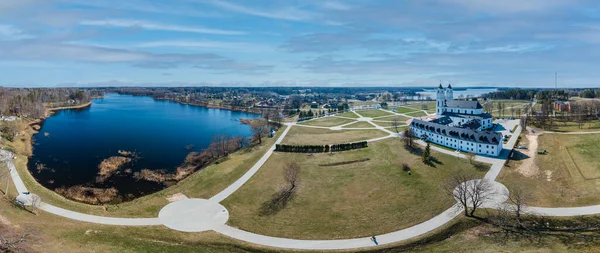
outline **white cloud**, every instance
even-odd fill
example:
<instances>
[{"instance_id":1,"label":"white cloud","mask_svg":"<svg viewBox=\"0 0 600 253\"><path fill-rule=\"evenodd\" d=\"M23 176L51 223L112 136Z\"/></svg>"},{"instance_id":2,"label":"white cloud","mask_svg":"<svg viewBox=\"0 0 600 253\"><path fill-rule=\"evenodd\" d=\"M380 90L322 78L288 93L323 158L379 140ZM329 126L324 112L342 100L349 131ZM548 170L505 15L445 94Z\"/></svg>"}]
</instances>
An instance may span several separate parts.
<instances>
[{"instance_id":1,"label":"white cloud","mask_svg":"<svg viewBox=\"0 0 600 253\"><path fill-rule=\"evenodd\" d=\"M563 5L576 3L579 0L529 0L525 1L521 0L503 0L499 1L487 0L443 0L441 1L451 4L463 5L464 7L478 11L506 13L529 12L531 11L536 12L543 11L554 8L559 7Z\"/></svg>"},{"instance_id":2,"label":"white cloud","mask_svg":"<svg viewBox=\"0 0 600 253\"><path fill-rule=\"evenodd\" d=\"M20 40L24 39L33 38L33 36L25 33L25 32L13 26L9 25L1 25L0 23L0 41L7 41Z\"/></svg>"},{"instance_id":3,"label":"white cloud","mask_svg":"<svg viewBox=\"0 0 600 253\"><path fill-rule=\"evenodd\" d=\"M155 41L142 43L135 46L141 48L166 47L171 47L194 48L219 49L224 50L243 51L247 50L251 50L261 45L255 45L247 43L230 42L214 41L198 41L176 40L168 40L164 41Z\"/></svg>"},{"instance_id":4,"label":"white cloud","mask_svg":"<svg viewBox=\"0 0 600 253\"><path fill-rule=\"evenodd\" d=\"M174 25L163 24L140 20L111 19L106 20L85 20L79 23L82 25L91 26L116 27L135 28L139 28L147 30L156 30L167 31L184 32L197 33L208 34L231 35L239 35L246 34L245 32L232 30L226 30L197 27Z\"/></svg>"},{"instance_id":5,"label":"white cloud","mask_svg":"<svg viewBox=\"0 0 600 253\"><path fill-rule=\"evenodd\" d=\"M262 17L267 18L287 20L296 21L303 21L307 20L312 19L314 15L312 13L300 10L292 6L280 9L262 10L251 8L245 6L239 5L224 1L218 0L214 0L210 2L210 3L221 8L231 11L245 14L249 15Z\"/></svg>"}]
</instances>

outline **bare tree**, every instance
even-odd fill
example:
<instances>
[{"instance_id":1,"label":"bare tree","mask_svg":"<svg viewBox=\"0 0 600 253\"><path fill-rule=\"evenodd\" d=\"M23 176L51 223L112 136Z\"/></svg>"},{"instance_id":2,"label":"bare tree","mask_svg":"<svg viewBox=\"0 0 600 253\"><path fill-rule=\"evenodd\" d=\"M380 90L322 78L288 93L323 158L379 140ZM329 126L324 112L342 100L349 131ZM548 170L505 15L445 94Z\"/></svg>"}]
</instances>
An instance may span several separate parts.
<instances>
[{"instance_id":1,"label":"bare tree","mask_svg":"<svg viewBox=\"0 0 600 253\"><path fill-rule=\"evenodd\" d=\"M511 188L509 193L507 193L509 203L512 203L510 208L515 217L518 226L523 227L522 219L521 218L524 213L524 209L529 201L531 200L531 195L524 188L520 186L515 187Z\"/></svg>"},{"instance_id":2,"label":"bare tree","mask_svg":"<svg viewBox=\"0 0 600 253\"><path fill-rule=\"evenodd\" d=\"M39 195L35 194L31 194L31 201L32 201L31 205L31 209L34 214L36 210L36 209L40 207L41 203L42 203L41 198Z\"/></svg>"},{"instance_id":3,"label":"bare tree","mask_svg":"<svg viewBox=\"0 0 600 253\"><path fill-rule=\"evenodd\" d=\"M412 148L414 144L413 143L413 138L414 138L410 129L411 128L404 130L404 138L405 146L409 148Z\"/></svg>"},{"instance_id":4,"label":"bare tree","mask_svg":"<svg viewBox=\"0 0 600 253\"><path fill-rule=\"evenodd\" d=\"M394 129L397 134L398 134L400 130L400 126L401 124L399 119L398 118L394 118L391 123L391 125Z\"/></svg>"},{"instance_id":5,"label":"bare tree","mask_svg":"<svg viewBox=\"0 0 600 253\"><path fill-rule=\"evenodd\" d=\"M468 160L471 165L474 165L476 161L475 158L476 158L475 154L468 153L464 154L466 155Z\"/></svg>"},{"instance_id":6,"label":"bare tree","mask_svg":"<svg viewBox=\"0 0 600 253\"><path fill-rule=\"evenodd\" d=\"M267 135L269 130L269 126L268 122L264 119L254 119L250 124L253 135L255 140L258 140L259 144L262 143L262 138L266 135Z\"/></svg>"},{"instance_id":7,"label":"bare tree","mask_svg":"<svg viewBox=\"0 0 600 253\"><path fill-rule=\"evenodd\" d=\"M285 165L283 177L286 182L286 185L276 193L272 195L270 199L262 204L259 210L259 215L270 215L274 214L278 212L286 207L288 202L292 199L296 188L298 187L300 179L300 166L295 162L290 162Z\"/></svg>"},{"instance_id":8,"label":"bare tree","mask_svg":"<svg viewBox=\"0 0 600 253\"><path fill-rule=\"evenodd\" d=\"M291 162L286 164L284 176L285 181L289 184L288 192L292 192L296 187L299 181L300 167L296 162Z\"/></svg>"},{"instance_id":9,"label":"bare tree","mask_svg":"<svg viewBox=\"0 0 600 253\"><path fill-rule=\"evenodd\" d=\"M482 206L486 201L490 199L493 193L491 184L485 179L474 179L474 176L463 172L464 173L458 173L452 176L443 186L445 191L451 196L457 200L464 210L465 216L474 216L476 209Z\"/></svg>"}]
</instances>

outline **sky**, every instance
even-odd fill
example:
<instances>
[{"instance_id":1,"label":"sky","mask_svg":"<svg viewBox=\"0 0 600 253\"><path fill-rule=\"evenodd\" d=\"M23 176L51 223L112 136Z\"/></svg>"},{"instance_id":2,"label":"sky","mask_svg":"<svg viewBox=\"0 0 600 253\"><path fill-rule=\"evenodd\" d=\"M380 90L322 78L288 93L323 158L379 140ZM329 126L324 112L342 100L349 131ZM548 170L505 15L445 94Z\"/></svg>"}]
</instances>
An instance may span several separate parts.
<instances>
[{"instance_id":1,"label":"sky","mask_svg":"<svg viewBox=\"0 0 600 253\"><path fill-rule=\"evenodd\" d=\"M377 1L349 0L283 0L279 1L251 0L243 1L225 0L0 0L0 86L20 87L107 86L416 86L436 86L441 82L455 86L536 87L553 87L557 71L559 88L600 87L600 2L583 0L414 0L381 0Z\"/></svg>"}]
</instances>

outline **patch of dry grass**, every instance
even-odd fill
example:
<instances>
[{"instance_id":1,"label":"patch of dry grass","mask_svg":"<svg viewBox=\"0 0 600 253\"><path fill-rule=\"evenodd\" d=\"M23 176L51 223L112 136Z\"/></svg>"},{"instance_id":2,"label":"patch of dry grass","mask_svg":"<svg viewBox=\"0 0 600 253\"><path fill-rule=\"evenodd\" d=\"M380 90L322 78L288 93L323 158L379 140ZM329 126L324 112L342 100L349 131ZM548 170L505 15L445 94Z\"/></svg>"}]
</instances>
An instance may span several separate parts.
<instances>
[{"instance_id":1,"label":"patch of dry grass","mask_svg":"<svg viewBox=\"0 0 600 253\"><path fill-rule=\"evenodd\" d=\"M354 122L353 120L337 117L329 116L331 117L326 117L318 119L308 121L304 122L299 122L298 124L302 125L317 126L330 127L337 126Z\"/></svg>"},{"instance_id":2,"label":"patch of dry grass","mask_svg":"<svg viewBox=\"0 0 600 253\"><path fill-rule=\"evenodd\" d=\"M419 155L412 154L404 149L402 141L396 138L392 138L368 144L369 148L330 154L313 154L275 153L259 171L241 188L223 202L230 213L229 224L250 231L266 235L307 239L332 239L357 237L390 232L417 224L435 216L451 206L455 201L443 191L439 185L456 172L467 169L482 177L485 172L478 171L465 160L435 152L432 155L442 163L432 167L424 165ZM269 200L285 182L283 176L284 164L294 160L301 166L300 183L294 197L284 209L273 215L260 215L259 211L262 204ZM401 170L402 163L407 163L411 168L412 176ZM340 164L336 166L318 166L321 164ZM350 163L357 160L362 162Z\"/></svg>"},{"instance_id":3,"label":"patch of dry grass","mask_svg":"<svg viewBox=\"0 0 600 253\"><path fill-rule=\"evenodd\" d=\"M503 168L498 180L508 187L520 185L533 195L533 200L530 205L551 207L600 205L600 166L600 159L598 155L600 139L600 134L577 135L543 134L538 137L538 151L548 150L547 155L536 155L534 162L540 169L535 176L527 177L516 171L514 166Z\"/></svg>"},{"instance_id":4,"label":"patch of dry grass","mask_svg":"<svg viewBox=\"0 0 600 253\"><path fill-rule=\"evenodd\" d=\"M366 140L386 136L389 134L379 130L333 130L294 126L288 133L288 134L282 143L290 145L315 145L336 144L347 143Z\"/></svg>"}]
</instances>

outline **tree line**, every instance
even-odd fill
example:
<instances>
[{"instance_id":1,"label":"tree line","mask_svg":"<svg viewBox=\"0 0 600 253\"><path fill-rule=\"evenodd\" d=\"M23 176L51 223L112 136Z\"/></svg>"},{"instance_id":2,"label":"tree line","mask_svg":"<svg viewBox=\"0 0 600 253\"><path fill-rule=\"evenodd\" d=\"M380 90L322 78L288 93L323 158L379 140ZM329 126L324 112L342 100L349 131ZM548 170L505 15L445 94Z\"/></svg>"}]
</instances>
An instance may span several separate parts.
<instances>
[{"instance_id":1,"label":"tree line","mask_svg":"<svg viewBox=\"0 0 600 253\"><path fill-rule=\"evenodd\" d=\"M0 115L11 116L17 116L33 118L41 118L45 117L46 107L50 108L55 107L69 106L86 103L90 102L93 96L100 96L104 94L100 92L92 89L62 88L0 88Z\"/></svg>"},{"instance_id":2,"label":"tree line","mask_svg":"<svg viewBox=\"0 0 600 253\"><path fill-rule=\"evenodd\" d=\"M304 153L316 153L335 152L351 150L364 148L368 147L367 141L360 141L362 142L348 143L343 144L321 145L295 145L277 144L275 151L281 152Z\"/></svg>"}]
</instances>

